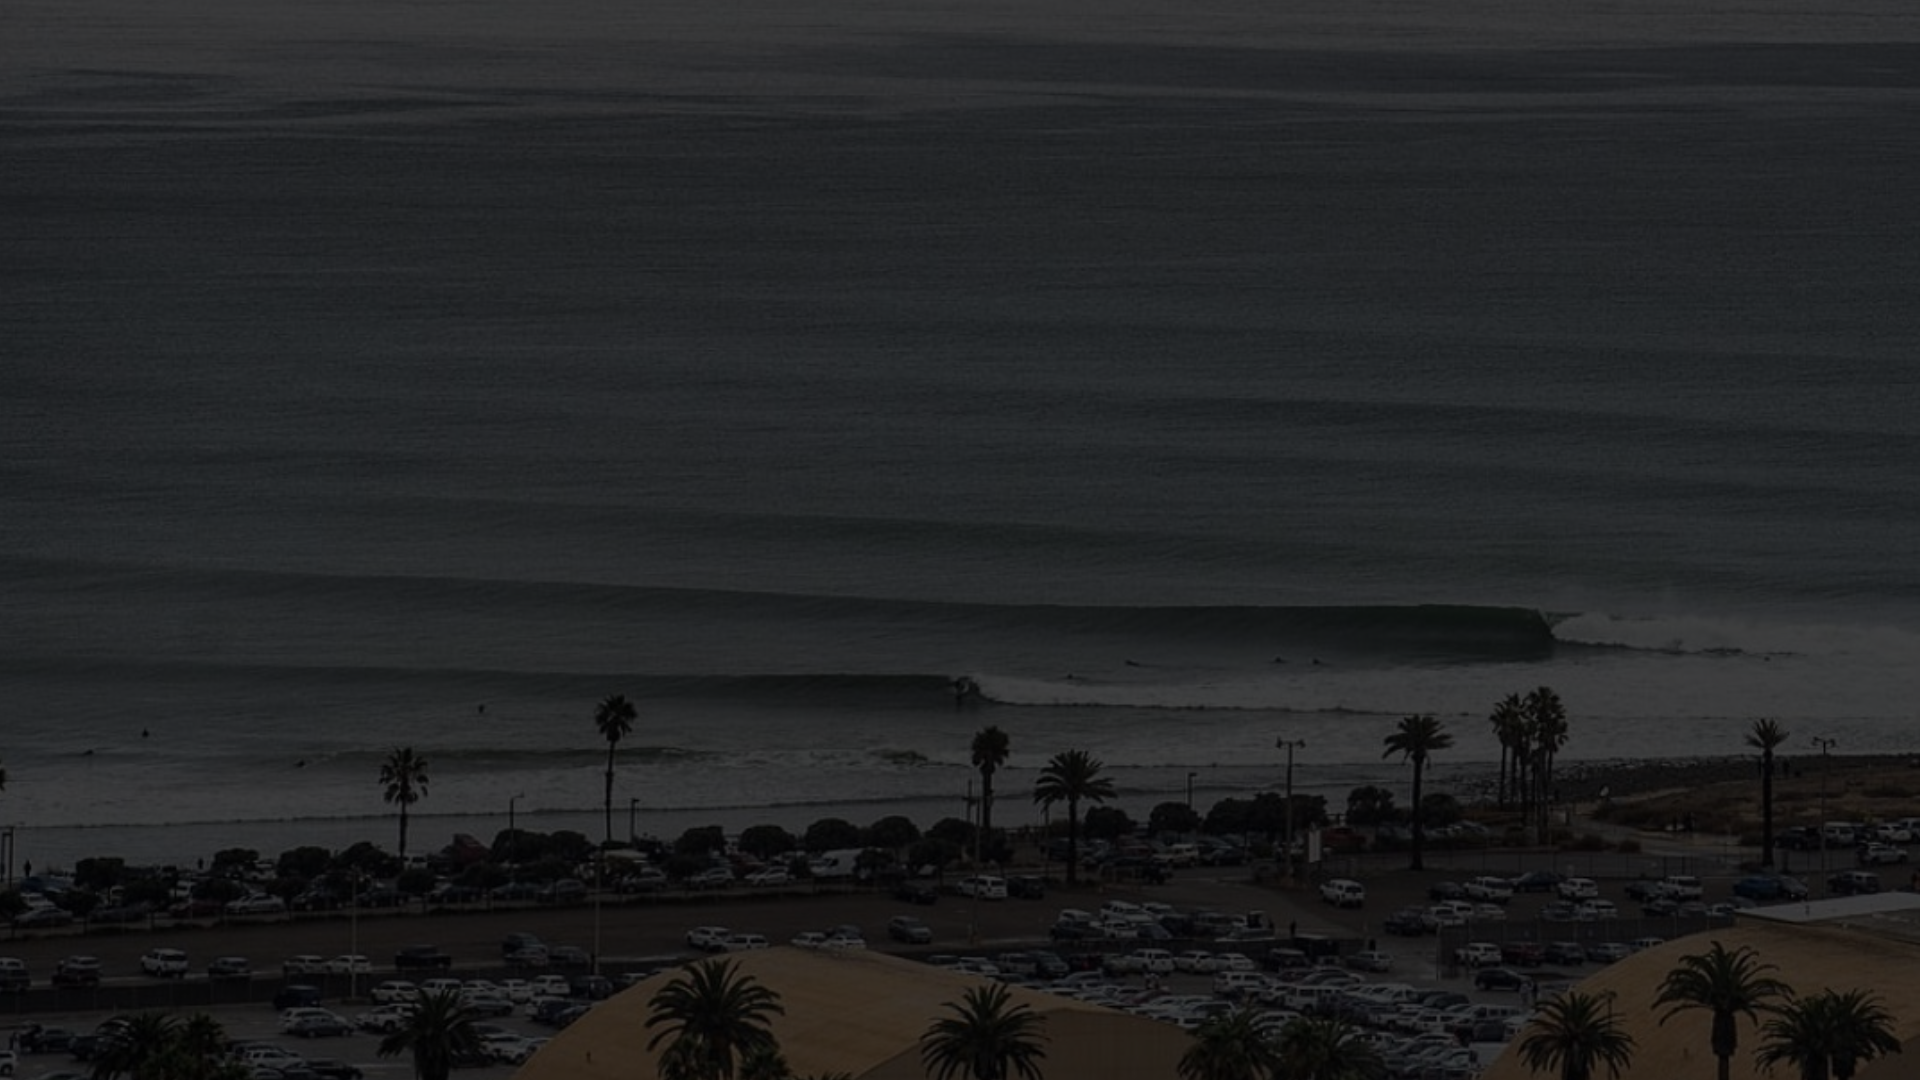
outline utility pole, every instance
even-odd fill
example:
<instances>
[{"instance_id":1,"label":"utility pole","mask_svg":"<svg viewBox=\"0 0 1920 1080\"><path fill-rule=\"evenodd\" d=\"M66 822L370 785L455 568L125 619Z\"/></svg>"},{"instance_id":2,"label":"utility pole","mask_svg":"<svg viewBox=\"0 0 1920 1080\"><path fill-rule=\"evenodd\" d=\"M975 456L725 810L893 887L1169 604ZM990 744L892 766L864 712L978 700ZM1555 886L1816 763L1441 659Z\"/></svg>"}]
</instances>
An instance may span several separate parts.
<instances>
[{"instance_id":1,"label":"utility pole","mask_svg":"<svg viewBox=\"0 0 1920 1080\"><path fill-rule=\"evenodd\" d=\"M1306 745L1304 739L1289 739L1282 737L1276 741L1276 748L1285 748L1287 755L1285 782L1285 880L1291 883L1294 876L1293 842L1294 826L1294 806L1293 791L1294 753L1297 748L1302 748Z\"/></svg>"},{"instance_id":2,"label":"utility pole","mask_svg":"<svg viewBox=\"0 0 1920 1080\"><path fill-rule=\"evenodd\" d=\"M1820 820L1818 824L1820 843L1820 867L1823 874L1828 870L1826 819L1828 773L1830 765L1830 750L1837 744L1835 739L1815 736L1811 742L1821 750L1822 760L1819 802L1820 808Z\"/></svg>"}]
</instances>

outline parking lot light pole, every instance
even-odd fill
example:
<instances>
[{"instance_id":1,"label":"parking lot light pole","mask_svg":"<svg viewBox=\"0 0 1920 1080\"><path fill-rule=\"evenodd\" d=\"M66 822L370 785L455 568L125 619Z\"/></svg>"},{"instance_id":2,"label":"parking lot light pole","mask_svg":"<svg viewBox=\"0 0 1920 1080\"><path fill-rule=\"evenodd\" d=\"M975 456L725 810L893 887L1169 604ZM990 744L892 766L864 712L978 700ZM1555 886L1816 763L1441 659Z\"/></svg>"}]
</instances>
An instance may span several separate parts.
<instances>
[{"instance_id":1,"label":"parking lot light pole","mask_svg":"<svg viewBox=\"0 0 1920 1080\"><path fill-rule=\"evenodd\" d=\"M636 820L638 797L629 797L629 842L633 843L637 841Z\"/></svg>"},{"instance_id":2,"label":"parking lot light pole","mask_svg":"<svg viewBox=\"0 0 1920 1080\"><path fill-rule=\"evenodd\" d=\"M1289 739L1282 737L1276 741L1276 748L1285 748L1287 755L1285 782L1285 880L1291 883L1294 876L1293 844L1294 822L1293 791L1294 753L1297 748L1302 748L1306 745L1304 739Z\"/></svg>"},{"instance_id":3,"label":"parking lot light pole","mask_svg":"<svg viewBox=\"0 0 1920 1080\"><path fill-rule=\"evenodd\" d=\"M1186 776L1186 804L1188 809L1192 810L1194 806L1194 797L1193 795L1194 783L1197 773L1190 770Z\"/></svg>"},{"instance_id":4,"label":"parking lot light pole","mask_svg":"<svg viewBox=\"0 0 1920 1080\"><path fill-rule=\"evenodd\" d=\"M1828 869L1826 824L1827 788L1830 758L1829 752L1837 744L1835 739L1815 736L1811 742L1820 749L1822 760L1819 804L1820 808L1818 825L1820 849L1820 868L1823 875Z\"/></svg>"}]
</instances>

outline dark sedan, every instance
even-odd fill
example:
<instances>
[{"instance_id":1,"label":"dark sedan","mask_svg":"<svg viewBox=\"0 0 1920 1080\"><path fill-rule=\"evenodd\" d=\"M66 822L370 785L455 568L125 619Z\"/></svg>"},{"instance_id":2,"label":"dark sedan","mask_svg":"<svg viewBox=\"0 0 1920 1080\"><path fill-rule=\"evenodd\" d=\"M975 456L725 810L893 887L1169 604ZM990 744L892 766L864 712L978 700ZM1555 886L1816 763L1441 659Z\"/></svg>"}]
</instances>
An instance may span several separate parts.
<instances>
[{"instance_id":1,"label":"dark sedan","mask_svg":"<svg viewBox=\"0 0 1920 1080\"><path fill-rule=\"evenodd\" d=\"M1531 984L1532 980L1522 973L1512 968L1504 967L1494 967L1480 970L1475 975L1475 987L1484 990L1520 990Z\"/></svg>"}]
</instances>

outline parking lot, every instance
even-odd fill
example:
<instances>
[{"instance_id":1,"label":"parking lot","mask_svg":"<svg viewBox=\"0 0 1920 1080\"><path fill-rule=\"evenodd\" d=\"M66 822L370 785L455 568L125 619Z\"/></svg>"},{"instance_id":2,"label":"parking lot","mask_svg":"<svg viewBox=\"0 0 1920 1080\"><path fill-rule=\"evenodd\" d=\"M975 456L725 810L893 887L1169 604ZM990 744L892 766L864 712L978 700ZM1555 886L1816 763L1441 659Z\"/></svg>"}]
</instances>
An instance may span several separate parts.
<instances>
[{"instance_id":1,"label":"parking lot","mask_svg":"<svg viewBox=\"0 0 1920 1080\"><path fill-rule=\"evenodd\" d=\"M1443 883L1501 876L1481 859L1412 873L1398 857L1342 861L1337 868L1364 884L1365 902L1354 908L1322 903L1316 884L1276 882L1270 868L1203 867L1180 871L1166 884L1053 886L1041 897L962 896L949 889L920 904L868 891L748 890L623 902L350 918L234 920L215 925L101 935L49 934L0 946L27 966L34 991L0 998L14 1028L31 1021L87 1031L112 1014L139 1009L210 1012L238 1039L267 1039L349 1063L370 1076L407 1075L407 1063L376 1058L377 1035L359 1033L302 1040L283 1036L268 999L291 980L309 981L322 988L322 1006L350 1018L367 1008L370 988L399 974L392 966L402 950L427 944L448 956L452 976L498 979L530 973L502 969L502 942L510 933L535 935L568 960L599 960L610 977L643 972L698 952L688 945L689 931L706 926L749 941L822 943L835 933L858 927L870 945L942 962L992 963L994 957L1043 947L1100 976L1117 1006L1156 1010L1168 1022L1191 1023L1216 997L1214 970L1105 971L1104 956L1162 944L1111 940L1053 941L1051 931L1061 909L1097 910L1112 900L1212 913L1243 940L1219 943L1209 936L1165 943L1172 954L1199 950L1243 953L1266 978L1272 948L1331 949L1363 985L1406 984L1418 990L1456 992L1472 1003L1512 1008L1528 993L1576 979L1594 963L1586 945L1674 937L1712 924L1689 915L1644 915L1625 888L1673 862L1646 858L1565 865L1595 875L1595 899L1611 900L1619 918L1563 921L1553 917L1554 892L1519 892L1459 924L1416 936L1388 933L1387 917L1404 908L1430 906ZM46 987L49 971L80 949L99 958L103 979L99 987ZM349 974L281 974L281 966L295 956L332 960L343 954L366 956L366 969ZM189 975L161 980L140 973L140 959L158 946L186 953ZM1736 876L1700 859L1684 866L1701 876L1704 900L1726 901ZM82 1070L64 1054L23 1055L19 1075L29 1078ZM1476 974L1494 967L1517 967L1531 990L1475 987ZM1581 942L1580 963L1509 951L1513 946ZM896 914L923 921L928 941L893 942L885 928ZM205 970L218 957L246 957L251 979L210 979ZM1455 950L1474 941L1499 949L1501 965L1462 965ZM524 1037L552 1034L518 1012L494 1022ZM1293 1009L1283 991L1262 1006L1281 1012ZM1244 981L1229 995L1244 1000L1253 984ZM588 965L570 964L552 971L584 974ZM1363 951L1374 955L1348 968L1348 960ZM1555 857L1534 857L1536 867L1560 862ZM500 1064L470 1074L509 1070Z\"/></svg>"}]
</instances>

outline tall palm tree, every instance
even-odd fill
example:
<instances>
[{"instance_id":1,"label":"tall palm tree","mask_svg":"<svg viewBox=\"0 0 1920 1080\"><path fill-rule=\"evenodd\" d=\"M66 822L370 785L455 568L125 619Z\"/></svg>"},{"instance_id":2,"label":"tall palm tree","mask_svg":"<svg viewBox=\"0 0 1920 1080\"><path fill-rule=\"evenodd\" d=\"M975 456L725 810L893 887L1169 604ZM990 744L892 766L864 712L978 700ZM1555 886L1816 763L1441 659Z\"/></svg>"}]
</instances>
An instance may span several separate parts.
<instances>
[{"instance_id":1,"label":"tall palm tree","mask_svg":"<svg viewBox=\"0 0 1920 1080\"><path fill-rule=\"evenodd\" d=\"M1549 819L1553 793L1553 768L1556 755L1569 739L1565 706L1555 691L1542 685L1528 694L1522 703L1534 760L1532 779L1535 789L1534 805L1539 815L1539 834L1543 841L1549 836Z\"/></svg>"},{"instance_id":2,"label":"tall palm tree","mask_svg":"<svg viewBox=\"0 0 1920 1080\"><path fill-rule=\"evenodd\" d=\"M1079 823L1079 805L1082 800L1099 803L1115 796L1112 779L1099 776L1104 764L1082 750L1069 750L1054 755L1040 774L1034 789L1034 802L1048 808L1064 800L1068 813L1068 851L1066 879L1069 886L1075 883L1077 874Z\"/></svg>"},{"instance_id":3,"label":"tall palm tree","mask_svg":"<svg viewBox=\"0 0 1920 1080\"><path fill-rule=\"evenodd\" d=\"M1290 1080L1376 1080L1387 1075L1385 1064L1357 1027L1338 1017L1303 1017L1288 1022L1278 1033L1275 1046L1283 1064L1275 1075Z\"/></svg>"},{"instance_id":4,"label":"tall palm tree","mask_svg":"<svg viewBox=\"0 0 1920 1080\"><path fill-rule=\"evenodd\" d=\"M1193 1041L1178 1062L1177 1071L1181 1080L1271 1080L1281 1069L1282 1059L1275 1044L1259 1023L1259 1014L1251 1009L1242 1008L1213 1017L1202 1024L1193 1032Z\"/></svg>"},{"instance_id":5,"label":"tall palm tree","mask_svg":"<svg viewBox=\"0 0 1920 1080\"><path fill-rule=\"evenodd\" d=\"M385 1058L411 1053L415 1080L447 1080L456 1060L478 1053L481 1047L480 1037L474 1026L480 1015L464 1004L458 991L441 991L421 995L403 1027L386 1036L377 1047L378 1056Z\"/></svg>"},{"instance_id":6,"label":"tall palm tree","mask_svg":"<svg viewBox=\"0 0 1920 1080\"><path fill-rule=\"evenodd\" d=\"M1616 1017L1611 1007L1612 993L1593 994L1576 990L1565 992L1543 1003L1527 1028L1518 1048L1523 1062L1533 1072L1555 1071L1561 1080L1593 1080L1603 1065L1611 1078L1630 1066L1635 1041Z\"/></svg>"},{"instance_id":7,"label":"tall palm tree","mask_svg":"<svg viewBox=\"0 0 1920 1080\"><path fill-rule=\"evenodd\" d=\"M923 1067L935 1080L951 1080L956 1074L970 1080L1008 1080L1012 1074L1029 1080L1041 1080L1040 1062L1045 1058L1044 1018L1025 1004L1012 1005L1010 992L1003 984L993 983L965 990L960 1001L945 1004L952 1015L935 1019L920 1038Z\"/></svg>"},{"instance_id":8,"label":"tall palm tree","mask_svg":"<svg viewBox=\"0 0 1920 1080\"><path fill-rule=\"evenodd\" d=\"M1498 776L1496 805L1504 811L1509 806L1510 793L1518 793L1521 749L1525 739L1526 717L1520 695L1511 693L1495 705L1489 719L1501 750L1501 762Z\"/></svg>"},{"instance_id":9,"label":"tall palm tree","mask_svg":"<svg viewBox=\"0 0 1920 1080\"><path fill-rule=\"evenodd\" d=\"M771 1029L772 1017L785 1014L778 994L739 969L735 961L718 959L696 962L657 991L649 1003L648 1029L658 1028L647 1045L650 1052L667 1043L661 1059L663 1077L670 1074L683 1080L735 1080L746 1064L778 1045Z\"/></svg>"},{"instance_id":10,"label":"tall palm tree","mask_svg":"<svg viewBox=\"0 0 1920 1080\"><path fill-rule=\"evenodd\" d=\"M1787 1064L1797 1069L1802 1080L1852 1080L1860 1063L1902 1051L1901 1040L1893 1033L1893 1019L1876 996L1860 990L1835 991L1828 989L1771 1010L1773 1014L1760 1028L1764 1041L1756 1054L1756 1062L1770 1069L1774 1064Z\"/></svg>"},{"instance_id":11,"label":"tall palm tree","mask_svg":"<svg viewBox=\"0 0 1920 1080\"><path fill-rule=\"evenodd\" d=\"M1774 796L1773 791L1775 750L1786 742L1790 734L1773 719L1756 719L1745 739L1746 745L1759 750L1761 755L1762 805L1763 816L1761 865L1765 868L1773 868L1775 858L1774 837Z\"/></svg>"},{"instance_id":12,"label":"tall palm tree","mask_svg":"<svg viewBox=\"0 0 1920 1080\"><path fill-rule=\"evenodd\" d=\"M1681 956L1679 965L1665 976L1653 1006L1670 1006L1658 1021L1663 1024L1679 1013L1691 1010L1709 1011L1711 1017L1710 1048L1718 1060L1718 1080L1729 1080L1731 1058L1738 1048L1738 1019L1742 1016L1757 1022L1759 1012L1773 999L1789 993L1785 984L1767 974L1775 969L1774 965L1761 962L1749 946L1730 951L1715 939L1706 953Z\"/></svg>"},{"instance_id":13,"label":"tall palm tree","mask_svg":"<svg viewBox=\"0 0 1920 1080\"><path fill-rule=\"evenodd\" d=\"M611 843L613 832L613 791L615 771L615 753L618 743L632 731L637 715L636 707L623 695L612 695L600 701L595 710L595 726L607 745L607 763L605 773L604 804L606 842Z\"/></svg>"},{"instance_id":14,"label":"tall palm tree","mask_svg":"<svg viewBox=\"0 0 1920 1080\"><path fill-rule=\"evenodd\" d=\"M1394 731L1384 740L1386 748L1383 758L1397 754L1412 764L1412 831L1410 869L1423 870L1422 851L1424 835L1422 797L1424 772L1431 754L1435 751L1451 748L1453 739L1433 715L1414 714L1402 719Z\"/></svg>"},{"instance_id":15,"label":"tall palm tree","mask_svg":"<svg viewBox=\"0 0 1920 1080\"><path fill-rule=\"evenodd\" d=\"M978 835L982 843L992 845L993 779L998 769L1006 763L1010 754L1010 740L1006 733L996 726L991 725L974 734L971 746L971 761L980 774L982 783L981 810Z\"/></svg>"},{"instance_id":16,"label":"tall palm tree","mask_svg":"<svg viewBox=\"0 0 1920 1080\"><path fill-rule=\"evenodd\" d=\"M379 775L384 801L399 806L399 822L398 853L403 859L406 853L409 807L426 795L429 779L427 762L409 746L393 749L381 767Z\"/></svg>"}]
</instances>

